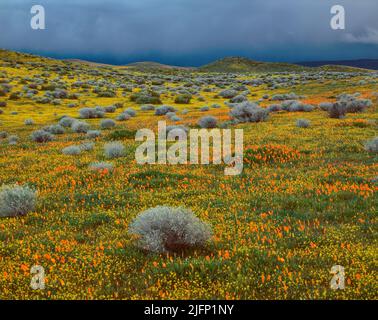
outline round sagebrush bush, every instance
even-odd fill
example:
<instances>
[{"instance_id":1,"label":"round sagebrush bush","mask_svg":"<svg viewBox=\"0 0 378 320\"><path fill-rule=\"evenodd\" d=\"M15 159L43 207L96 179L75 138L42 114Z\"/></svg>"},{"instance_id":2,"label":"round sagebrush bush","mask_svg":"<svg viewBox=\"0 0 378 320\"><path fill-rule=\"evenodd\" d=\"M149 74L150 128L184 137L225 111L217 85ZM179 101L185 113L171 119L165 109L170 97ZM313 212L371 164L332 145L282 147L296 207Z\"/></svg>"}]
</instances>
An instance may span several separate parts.
<instances>
[{"instance_id":1,"label":"round sagebrush bush","mask_svg":"<svg viewBox=\"0 0 378 320\"><path fill-rule=\"evenodd\" d=\"M365 146L365 150L369 152L376 153L378 153L378 136L373 139L367 142L366 142Z\"/></svg>"},{"instance_id":2,"label":"round sagebrush bush","mask_svg":"<svg viewBox=\"0 0 378 320\"><path fill-rule=\"evenodd\" d=\"M129 114L125 113L122 113L120 114L116 117L117 122L118 121L124 121L129 120L131 116Z\"/></svg>"},{"instance_id":3,"label":"round sagebrush bush","mask_svg":"<svg viewBox=\"0 0 378 320\"><path fill-rule=\"evenodd\" d=\"M329 102L321 102L318 106L320 109L324 111L328 111L333 105L333 103Z\"/></svg>"},{"instance_id":4,"label":"round sagebrush bush","mask_svg":"<svg viewBox=\"0 0 378 320\"><path fill-rule=\"evenodd\" d=\"M11 135L8 137L8 141L9 145L16 145L18 143L19 139L20 138L16 135Z\"/></svg>"},{"instance_id":5,"label":"round sagebrush bush","mask_svg":"<svg viewBox=\"0 0 378 320\"><path fill-rule=\"evenodd\" d=\"M84 142L86 143L82 143L80 146L79 144L79 148L83 151L92 151L94 148L95 144L92 142Z\"/></svg>"},{"instance_id":6,"label":"round sagebrush bush","mask_svg":"<svg viewBox=\"0 0 378 320\"><path fill-rule=\"evenodd\" d=\"M237 105L230 111L230 115L232 119L233 119L237 122L245 123L246 122L261 122L267 120L269 113L267 110L260 107L257 104L248 102L244 102L242 103Z\"/></svg>"},{"instance_id":7,"label":"round sagebrush bush","mask_svg":"<svg viewBox=\"0 0 378 320\"><path fill-rule=\"evenodd\" d=\"M101 131L97 130L89 130L86 134L87 138L94 139L100 136L101 136Z\"/></svg>"},{"instance_id":8,"label":"round sagebrush bush","mask_svg":"<svg viewBox=\"0 0 378 320\"><path fill-rule=\"evenodd\" d=\"M368 99L361 99L357 100L354 100L347 102L347 112L350 113L360 113L366 111L367 108L371 106L372 106L372 101Z\"/></svg>"},{"instance_id":9,"label":"round sagebrush bush","mask_svg":"<svg viewBox=\"0 0 378 320\"><path fill-rule=\"evenodd\" d=\"M114 113L116 110L116 106L112 105L104 107L104 111L107 113Z\"/></svg>"},{"instance_id":10,"label":"round sagebrush bush","mask_svg":"<svg viewBox=\"0 0 378 320\"><path fill-rule=\"evenodd\" d=\"M0 139L2 139L7 138L8 134L6 131L1 131L0 134Z\"/></svg>"},{"instance_id":11,"label":"round sagebrush bush","mask_svg":"<svg viewBox=\"0 0 378 320\"><path fill-rule=\"evenodd\" d=\"M43 143L51 141L54 139L54 136L50 133L43 130L39 130L32 132L31 136L30 136L32 141L39 143Z\"/></svg>"},{"instance_id":12,"label":"round sagebrush bush","mask_svg":"<svg viewBox=\"0 0 378 320\"><path fill-rule=\"evenodd\" d=\"M81 150L82 151L80 147L78 146L72 145L74 146L69 146L62 149L62 153L66 155L77 155L81 154Z\"/></svg>"},{"instance_id":13,"label":"round sagebrush bush","mask_svg":"<svg viewBox=\"0 0 378 320\"><path fill-rule=\"evenodd\" d=\"M155 106L151 105L142 105L140 108L141 111L151 111L155 110Z\"/></svg>"},{"instance_id":14,"label":"round sagebrush bush","mask_svg":"<svg viewBox=\"0 0 378 320\"><path fill-rule=\"evenodd\" d=\"M239 94L241 95L238 95L230 99L230 102L233 103L240 103L246 101L247 101L247 97L245 95Z\"/></svg>"},{"instance_id":15,"label":"round sagebrush bush","mask_svg":"<svg viewBox=\"0 0 378 320\"><path fill-rule=\"evenodd\" d=\"M166 116L169 120L170 119L175 116L176 116L176 113L174 112L168 112L167 114L166 112Z\"/></svg>"},{"instance_id":16,"label":"round sagebrush bush","mask_svg":"<svg viewBox=\"0 0 378 320\"><path fill-rule=\"evenodd\" d=\"M120 157L124 156L125 150L125 149L124 145L120 142L109 142L111 143L106 143L104 146L104 153L106 158L111 159Z\"/></svg>"},{"instance_id":17,"label":"round sagebrush bush","mask_svg":"<svg viewBox=\"0 0 378 320\"><path fill-rule=\"evenodd\" d=\"M298 119L296 122L296 126L300 128L308 128L310 125L310 121L306 119Z\"/></svg>"},{"instance_id":18,"label":"round sagebrush bush","mask_svg":"<svg viewBox=\"0 0 378 320\"><path fill-rule=\"evenodd\" d=\"M218 93L218 97L219 96L223 98L227 98L229 99L234 97L239 93L235 90L231 89L228 89L224 90Z\"/></svg>"},{"instance_id":19,"label":"round sagebrush bush","mask_svg":"<svg viewBox=\"0 0 378 320\"><path fill-rule=\"evenodd\" d=\"M86 107L79 110L79 114L80 118L84 119L101 118L104 116L105 111L101 108L95 107L97 108L90 108Z\"/></svg>"},{"instance_id":20,"label":"round sagebrush bush","mask_svg":"<svg viewBox=\"0 0 378 320\"><path fill-rule=\"evenodd\" d=\"M181 94L177 96L176 95L174 102L177 104L189 104L192 98L192 95L188 94Z\"/></svg>"},{"instance_id":21,"label":"round sagebrush bush","mask_svg":"<svg viewBox=\"0 0 378 320\"><path fill-rule=\"evenodd\" d=\"M64 127L59 124L56 125L50 125L43 128L43 130L52 134L58 134L58 135L66 133Z\"/></svg>"},{"instance_id":22,"label":"round sagebrush bush","mask_svg":"<svg viewBox=\"0 0 378 320\"><path fill-rule=\"evenodd\" d=\"M204 116L206 117L202 117L198 122L198 125L202 128L215 128L217 125L217 119L215 117L211 116Z\"/></svg>"},{"instance_id":23,"label":"round sagebrush bush","mask_svg":"<svg viewBox=\"0 0 378 320\"><path fill-rule=\"evenodd\" d=\"M61 125L63 127L71 127L72 125L76 120L76 119L69 117L66 116L64 117L59 120L59 125Z\"/></svg>"},{"instance_id":24,"label":"round sagebrush bush","mask_svg":"<svg viewBox=\"0 0 378 320\"><path fill-rule=\"evenodd\" d=\"M108 162L94 162L89 164L89 169L93 171L107 171L109 172L113 170L114 168L113 164Z\"/></svg>"},{"instance_id":25,"label":"round sagebrush bush","mask_svg":"<svg viewBox=\"0 0 378 320\"><path fill-rule=\"evenodd\" d=\"M90 125L88 123L81 121L77 121L77 120L73 122L71 126L72 131L76 133L86 133L89 131Z\"/></svg>"},{"instance_id":26,"label":"round sagebrush bush","mask_svg":"<svg viewBox=\"0 0 378 320\"><path fill-rule=\"evenodd\" d=\"M13 217L27 214L35 209L37 197L36 191L26 186L12 185L5 185L0 188L0 217Z\"/></svg>"},{"instance_id":27,"label":"round sagebrush bush","mask_svg":"<svg viewBox=\"0 0 378 320\"><path fill-rule=\"evenodd\" d=\"M129 108L125 110L124 111L123 113L127 114L131 117L135 117L137 113L136 112L134 109L130 108Z\"/></svg>"},{"instance_id":28,"label":"round sagebrush bush","mask_svg":"<svg viewBox=\"0 0 378 320\"><path fill-rule=\"evenodd\" d=\"M103 119L105 120L101 120L100 125L101 129L109 129L115 127L116 125L115 121L111 119Z\"/></svg>"},{"instance_id":29,"label":"round sagebrush bush","mask_svg":"<svg viewBox=\"0 0 378 320\"><path fill-rule=\"evenodd\" d=\"M134 220L129 227L129 233L138 236L138 245L145 250L160 253L172 251L177 251L192 247L203 246L210 238L212 234L211 227L195 216L192 211L184 208L178 208L160 206L146 210L139 214Z\"/></svg>"},{"instance_id":30,"label":"round sagebrush bush","mask_svg":"<svg viewBox=\"0 0 378 320\"><path fill-rule=\"evenodd\" d=\"M281 107L281 105L279 104L273 104L271 105L270 105L266 108L268 112L277 112L282 110Z\"/></svg>"},{"instance_id":31,"label":"round sagebrush bush","mask_svg":"<svg viewBox=\"0 0 378 320\"><path fill-rule=\"evenodd\" d=\"M28 125L33 125L34 123L35 122L31 119L26 119L24 122L24 124L30 126Z\"/></svg>"},{"instance_id":32,"label":"round sagebrush bush","mask_svg":"<svg viewBox=\"0 0 378 320\"><path fill-rule=\"evenodd\" d=\"M333 118L340 119L344 118L347 112L347 103L345 102L336 102L327 110L330 118Z\"/></svg>"},{"instance_id":33,"label":"round sagebrush bush","mask_svg":"<svg viewBox=\"0 0 378 320\"><path fill-rule=\"evenodd\" d=\"M181 118L176 115L175 115L171 117L170 116L170 120L174 122L177 122L182 120L182 118Z\"/></svg>"},{"instance_id":34,"label":"round sagebrush bush","mask_svg":"<svg viewBox=\"0 0 378 320\"><path fill-rule=\"evenodd\" d=\"M175 107L164 105L161 106L156 108L155 111L155 115L159 116L164 115L165 115L169 112L174 112L178 111L174 108Z\"/></svg>"}]
</instances>

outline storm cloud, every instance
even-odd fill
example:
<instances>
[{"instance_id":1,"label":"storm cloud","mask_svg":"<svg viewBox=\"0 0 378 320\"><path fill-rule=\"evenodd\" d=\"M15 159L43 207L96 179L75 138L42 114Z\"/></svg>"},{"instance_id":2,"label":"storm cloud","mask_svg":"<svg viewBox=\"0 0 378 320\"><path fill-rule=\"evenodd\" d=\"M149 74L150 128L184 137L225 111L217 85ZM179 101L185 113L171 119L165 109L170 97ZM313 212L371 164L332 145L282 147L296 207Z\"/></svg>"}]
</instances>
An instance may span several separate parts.
<instances>
[{"instance_id":1,"label":"storm cloud","mask_svg":"<svg viewBox=\"0 0 378 320\"><path fill-rule=\"evenodd\" d=\"M81 58L98 61L122 64L133 61L149 60L182 65L199 65L227 55L243 55L257 60L278 61L292 61L367 58L378 58L377 21L378 4L377 0L321 0L161 0L110 0L106 1L92 0L41 0L37 1L21 0L0 0L0 48L43 54L61 58ZM330 26L331 15L330 10L334 4L344 5L346 12L346 30L332 30ZM36 4L43 5L46 11L46 30L34 30L30 27L31 7Z\"/></svg>"}]
</instances>

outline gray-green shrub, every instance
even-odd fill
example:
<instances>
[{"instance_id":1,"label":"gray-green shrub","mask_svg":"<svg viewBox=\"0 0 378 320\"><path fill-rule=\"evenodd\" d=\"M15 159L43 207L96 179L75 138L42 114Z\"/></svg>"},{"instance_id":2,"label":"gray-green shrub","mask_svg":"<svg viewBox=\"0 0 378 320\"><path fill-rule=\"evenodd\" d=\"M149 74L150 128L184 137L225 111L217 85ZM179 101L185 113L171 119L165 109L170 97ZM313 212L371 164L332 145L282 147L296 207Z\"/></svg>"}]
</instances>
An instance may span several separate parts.
<instances>
[{"instance_id":1,"label":"gray-green shrub","mask_svg":"<svg viewBox=\"0 0 378 320\"><path fill-rule=\"evenodd\" d=\"M106 158L111 159L120 157L124 156L125 150L125 149L124 145L120 142L109 142L104 145L104 153Z\"/></svg>"},{"instance_id":2,"label":"gray-green shrub","mask_svg":"<svg viewBox=\"0 0 378 320\"><path fill-rule=\"evenodd\" d=\"M50 133L43 130L37 130L33 132L32 131L31 137L30 135L32 141L39 143L43 143L51 141L54 139L54 136Z\"/></svg>"},{"instance_id":3,"label":"gray-green shrub","mask_svg":"<svg viewBox=\"0 0 378 320\"><path fill-rule=\"evenodd\" d=\"M0 217L13 217L17 216L24 215L34 210L36 205L37 197L36 191L32 189L27 186L11 185L3 185L0 189Z\"/></svg>"},{"instance_id":4,"label":"gray-green shrub","mask_svg":"<svg viewBox=\"0 0 378 320\"><path fill-rule=\"evenodd\" d=\"M109 129L115 127L116 125L115 121L111 119L103 119L102 121L101 119L100 125L101 129Z\"/></svg>"},{"instance_id":5,"label":"gray-green shrub","mask_svg":"<svg viewBox=\"0 0 378 320\"><path fill-rule=\"evenodd\" d=\"M198 125L202 128L215 128L217 125L217 119L215 117L211 116L204 116L206 117L202 117L198 122Z\"/></svg>"},{"instance_id":6,"label":"gray-green shrub","mask_svg":"<svg viewBox=\"0 0 378 320\"><path fill-rule=\"evenodd\" d=\"M129 233L138 236L138 245L142 248L146 250L158 253L162 253L170 251L176 251L192 247L203 246L210 238L212 234L211 227L206 223L202 222L199 218L194 215L192 211L184 208L177 208L161 206L146 210L138 215L129 226Z\"/></svg>"},{"instance_id":7,"label":"gray-green shrub","mask_svg":"<svg viewBox=\"0 0 378 320\"><path fill-rule=\"evenodd\" d=\"M71 126L72 131L76 133L86 133L89 131L90 125L88 123L81 121L77 121L77 120L73 122Z\"/></svg>"},{"instance_id":8,"label":"gray-green shrub","mask_svg":"<svg viewBox=\"0 0 378 320\"><path fill-rule=\"evenodd\" d=\"M109 172L113 170L114 167L112 163L106 162L94 162L89 164L89 169L93 171L105 171L105 170L109 171Z\"/></svg>"},{"instance_id":9,"label":"gray-green shrub","mask_svg":"<svg viewBox=\"0 0 378 320\"><path fill-rule=\"evenodd\" d=\"M298 119L296 122L296 126L300 128L308 128L310 125L310 121L306 119Z\"/></svg>"},{"instance_id":10,"label":"gray-green shrub","mask_svg":"<svg viewBox=\"0 0 378 320\"><path fill-rule=\"evenodd\" d=\"M365 146L365 150L369 152L376 153L378 153L378 136L373 139L367 142L366 142Z\"/></svg>"},{"instance_id":11,"label":"gray-green shrub","mask_svg":"<svg viewBox=\"0 0 378 320\"><path fill-rule=\"evenodd\" d=\"M62 149L62 153L66 155L77 155L81 154L81 150L82 151L80 147L75 145L71 145L73 146L69 146Z\"/></svg>"}]
</instances>

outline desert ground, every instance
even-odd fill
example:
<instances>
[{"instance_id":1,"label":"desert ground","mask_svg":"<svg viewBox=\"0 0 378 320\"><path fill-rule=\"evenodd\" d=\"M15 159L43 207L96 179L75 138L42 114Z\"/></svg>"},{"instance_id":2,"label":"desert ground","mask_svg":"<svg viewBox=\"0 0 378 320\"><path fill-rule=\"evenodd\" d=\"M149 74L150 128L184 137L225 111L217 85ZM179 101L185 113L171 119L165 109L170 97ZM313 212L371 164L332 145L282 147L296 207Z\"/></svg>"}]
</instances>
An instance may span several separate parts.
<instances>
[{"instance_id":1,"label":"desert ground","mask_svg":"<svg viewBox=\"0 0 378 320\"><path fill-rule=\"evenodd\" d=\"M36 191L36 206L26 214L6 216L0 212L0 299L377 299L377 138L378 73L360 69L337 67L310 68L260 67L254 72L223 72L221 62L214 69L169 68L157 65L112 66L76 61L62 61L2 50L0 54L0 186L26 186ZM244 170L239 176L224 176L224 165L159 165L135 163L135 151L140 143L134 140L137 130L143 128L156 130L158 121L164 121L169 125L188 129L216 127L244 130ZM157 206L182 207L188 209L212 228L212 235L205 245L177 251L150 252L137 245L137 239L128 231L131 223L141 212ZM335 264L345 267L345 290L334 290L330 287L331 269ZM45 290L33 290L30 285L33 265L43 266L45 273ZM107 149L112 142L122 149L114 154Z\"/></svg>"}]
</instances>

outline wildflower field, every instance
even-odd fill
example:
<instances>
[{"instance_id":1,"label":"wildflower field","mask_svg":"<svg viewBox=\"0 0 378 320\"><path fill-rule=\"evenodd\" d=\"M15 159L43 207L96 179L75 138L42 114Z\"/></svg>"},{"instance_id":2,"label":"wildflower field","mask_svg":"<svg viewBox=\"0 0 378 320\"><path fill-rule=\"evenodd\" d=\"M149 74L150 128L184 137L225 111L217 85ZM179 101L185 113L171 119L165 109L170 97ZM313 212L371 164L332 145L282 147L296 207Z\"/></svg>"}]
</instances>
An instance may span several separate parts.
<instances>
[{"instance_id":1,"label":"wildflower field","mask_svg":"<svg viewBox=\"0 0 378 320\"><path fill-rule=\"evenodd\" d=\"M27 186L36 191L36 206L26 214L9 217L0 216L0 299L377 299L378 286L377 277L377 148L365 146L377 136L378 74L357 69L245 74L206 73L190 70L141 71L129 68L50 59L0 50L0 185ZM244 129L244 170L239 176L224 176L224 165L138 165L135 159L135 151L140 143L135 141L135 134L141 127L156 130L158 121L165 120L168 125L195 128L204 116L213 116L220 128ZM212 228L212 235L205 245L179 251L159 253L149 252L137 246L135 237L128 232L131 223L139 213L158 206L181 207L188 209ZM335 264L345 267L345 290L330 289L331 269ZM30 269L36 264L45 269L45 290L32 290ZM105 152L104 146L112 142L120 143L124 148L117 157ZM155 115L161 105L170 106L171 114ZM339 117L333 115L344 102L350 108ZM251 117L252 110L259 110L259 118Z\"/></svg>"}]
</instances>

